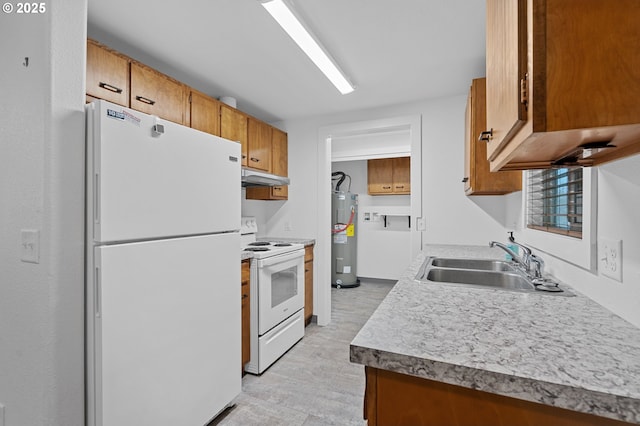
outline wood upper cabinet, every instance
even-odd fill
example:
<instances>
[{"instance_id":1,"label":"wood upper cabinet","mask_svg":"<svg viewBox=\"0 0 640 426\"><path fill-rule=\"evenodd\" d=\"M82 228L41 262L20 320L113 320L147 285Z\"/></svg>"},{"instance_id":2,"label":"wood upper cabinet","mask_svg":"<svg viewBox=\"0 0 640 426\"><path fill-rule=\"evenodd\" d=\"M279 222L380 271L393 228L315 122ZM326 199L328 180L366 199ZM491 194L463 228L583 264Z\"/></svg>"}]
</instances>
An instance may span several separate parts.
<instances>
[{"instance_id":1,"label":"wood upper cabinet","mask_svg":"<svg viewBox=\"0 0 640 426\"><path fill-rule=\"evenodd\" d=\"M250 263L248 259L241 262L241 335L242 333L241 342L242 342L241 359L242 371L244 371L244 365L250 361Z\"/></svg>"},{"instance_id":2,"label":"wood upper cabinet","mask_svg":"<svg viewBox=\"0 0 640 426\"><path fill-rule=\"evenodd\" d=\"M189 121L190 127L195 129L215 135L220 137L220 102L213 98L192 89L189 95Z\"/></svg>"},{"instance_id":3,"label":"wood upper cabinet","mask_svg":"<svg viewBox=\"0 0 640 426\"><path fill-rule=\"evenodd\" d=\"M314 254L313 256L314 245L305 246L305 298L304 311L305 325L308 325L311 321L313 313L313 266Z\"/></svg>"},{"instance_id":4,"label":"wood upper cabinet","mask_svg":"<svg viewBox=\"0 0 640 426\"><path fill-rule=\"evenodd\" d=\"M368 160L368 194L389 194L393 193L393 188L392 184L393 176L393 163L392 159L377 159L373 160Z\"/></svg>"},{"instance_id":5,"label":"wood upper cabinet","mask_svg":"<svg viewBox=\"0 0 640 426\"><path fill-rule=\"evenodd\" d=\"M247 166L253 168L262 170L270 173L272 165L271 163L272 127L262 121L249 117L248 122L248 148L247 152L248 158Z\"/></svg>"},{"instance_id":6,"label":"wood upper cabinet","mask_svg":"<svg viewBox=\"0 0 640 426\"><path fill-rule=\"evenodd\" d=\"M288 177L288 134L274 127L272 128L271 153L271 158L272 162L271 169L273 174ZM288 200L288 186L275 186L273 187L248 187L246 190L246 198L260 200Z\"/></svg>"},{"instance_id":7,"label":"wood upper cabinet","mask_svg":"<svg viewBox=\"0 0 640 426\"><path fill-rule=\"evenodd\" d=\"M411 187L410 182L410 157L400 157L398 158L393 158L392 161L393 171L392 175L393 191L396 194L410 194Z\"/></svg>"},{"instance_id":8,"label":"wood upper cabinet","mask_svg":"<svg viewBox=\"0 0 640 426\"><path fill-rule=\"evenodd\" d=\"M495 195L508 193L521 190L522 182L522 172L516 171L508 171L490 172L486 153L487 147L485 141L478 140L481 132L486 128L486 101L485 78L472 80L466 108L465 119L465 174L463 180L466 195Z\"/></svg>"},{"instance_id":9,"label":"wood upper cabinet","mask_svg":"<svg viewBox=\"0 0 640 426\"><path fill-rule=\"evenodd\" d=\"M241 144L242 166L247 166L248 162L247 153L248 144L247 140L248 132L248 119L246 115L240 111L225 104L220 104L220 136L226 139L238 142Z\"/></svg>"},{"instance_id":10,"label":"wood upper cabinet","mask_svg":"<svg viewBox=\"0 0 640 426\"><path fill-rule=\"evenodd\" d=\"M636 0L518 0L511 1L487 0L487 124L485 130L489 132L488 156L492 170L542 168L564 165L596 165L640 152L640 54L640 38L636 24L640 19L640 3Z\"/></svg>"},{"instance_id":11,"label":"wood upper cabinet","mask_svg":"<svg viewBox=\"0 0 640 426\"><path fill-rule=\"evenodd\" d=\"M389 158L368 160L368 193L372 195L397 194L410 194L410 157L401 157L397 158Z\"/></svg>"},{"instance_id":12,"label":"wood upper cabinet","mask_svg":"<svg viewBox=\"0 0 640 426\"><path fill-rule=\"evenodd\" d=\"M88 96L87 101L89 102L95 99L102 99L127 107L129 106L129 59L108 48L93 40L88 39L87 44L86 73L86 91Z\"/></svg>"},{"instance_id":13,"label":"wood upper cabinet","mask_svg":"<svg viewBox=\"0 0 640 426\"><path fill-rule=\"evenodd\" d=\"M131 108L148 114L155 115L161 118L180 124L185 124L186 86L155 70L132 60L131 67L131 97L130 102Z\"/></svg>"}]
</instances>

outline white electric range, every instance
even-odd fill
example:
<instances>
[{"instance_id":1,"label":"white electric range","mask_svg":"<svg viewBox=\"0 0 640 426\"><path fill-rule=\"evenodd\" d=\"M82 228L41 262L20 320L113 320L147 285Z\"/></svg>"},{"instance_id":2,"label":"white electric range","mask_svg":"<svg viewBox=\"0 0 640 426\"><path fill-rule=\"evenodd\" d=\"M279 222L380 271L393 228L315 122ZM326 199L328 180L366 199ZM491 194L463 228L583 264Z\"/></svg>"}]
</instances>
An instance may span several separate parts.
<instances>
[{"instance_id":1,"label":"white electric range","mask_svg":"<svg viewBox=\"0 0 640 426\"><path fill-rule=\"evenodd\" d=\"M255 217L243 217L241 221L241 245L243 250L252 252L250 283L250 331L251 359L245 366L245 371L255 374L261 374L281 356L304 336L304 244L273 241L256 241L258 229Z\"/></svg>"}]
</instances>

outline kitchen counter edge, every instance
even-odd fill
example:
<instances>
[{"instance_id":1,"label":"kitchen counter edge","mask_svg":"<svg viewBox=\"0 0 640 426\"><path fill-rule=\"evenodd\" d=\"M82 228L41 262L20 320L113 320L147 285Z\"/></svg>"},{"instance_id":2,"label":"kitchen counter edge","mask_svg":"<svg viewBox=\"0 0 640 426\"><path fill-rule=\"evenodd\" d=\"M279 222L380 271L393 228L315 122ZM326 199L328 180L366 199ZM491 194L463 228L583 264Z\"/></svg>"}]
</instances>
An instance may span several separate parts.
<instances>
[{"instance_id":1,"label":"kitchen counter edge","mask_svg":"<svg viewBox=\"0 0 640 426\"><path fill-rule=\"evenodd\" d=\"M414 278L425 259L430 256L504 259L504 251L481 246L427 245L410 266L350 344L350 358L352 362L376 368L590 414L640 424L640 356L640 333L639 329L578 292L574 298L484 289L476 289L437 283L419 283ZM566 326L564 335L553 329L547 334L537 332L544 328L547 315L550 322ZM499 320L501 314L515 314L518 318L513 325ZM586 330L595 322L603 322L598 331ZM592 355L603 350L601 345L607 345L607 353ZM574 370L572 362L581 363Z\"/></svg>"}]
</instances>

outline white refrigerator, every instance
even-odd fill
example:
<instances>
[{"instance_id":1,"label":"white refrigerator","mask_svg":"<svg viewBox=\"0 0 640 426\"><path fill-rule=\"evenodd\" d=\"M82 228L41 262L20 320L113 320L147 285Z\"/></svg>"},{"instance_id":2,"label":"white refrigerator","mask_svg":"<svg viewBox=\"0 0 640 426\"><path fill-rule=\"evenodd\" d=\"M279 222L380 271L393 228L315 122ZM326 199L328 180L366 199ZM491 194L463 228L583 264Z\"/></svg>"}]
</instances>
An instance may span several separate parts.
<instances>
[{"instance_id":1,"label":"white refrigerator","mask_svg":"<svg viewBox=\"0 0 640 426\"><path fill-rule=\"evenodd\" d=\"M87 106L87 244L86 259L87 425L92 426L202 426L226 408L241 391L240 199L241 195L240 144L103 101L97 101Z\"/></svg>"}]
</instances>

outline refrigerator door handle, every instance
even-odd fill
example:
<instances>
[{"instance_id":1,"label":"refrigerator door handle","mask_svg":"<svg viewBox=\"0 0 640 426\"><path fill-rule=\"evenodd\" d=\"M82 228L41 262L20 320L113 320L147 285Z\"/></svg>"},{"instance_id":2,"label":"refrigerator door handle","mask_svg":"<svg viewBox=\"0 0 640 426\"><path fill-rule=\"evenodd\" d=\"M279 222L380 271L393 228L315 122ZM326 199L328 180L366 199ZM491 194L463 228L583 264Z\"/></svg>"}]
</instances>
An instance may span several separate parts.
<instances>
[{"instance_id":1,"label":"refrigerator door handle","mask_svg":"<svg viewBox=\"0 0 640 426\"><path fill-rule=\"evenodd\" d=\"M94 200L94 223L99 224L100 222L100 218L99 214L100 210L100 177L99 173L94 173L94 192L93 196Z\"/></svg>"},{"instance_id":2,"label":"refrigerator door handle","mask_svg":"<svg viewBox=\"0 0 640 426\"><path fill-rule=\"evenodd\" d=\"M95 266L95 277L94 281L95 285L94 290L94 308L95 316L99 318L101 315L101 281L100 268Z\"/></svg>"}]
</instances>

